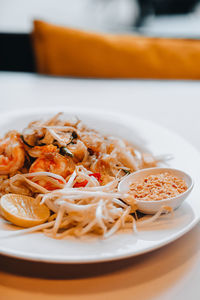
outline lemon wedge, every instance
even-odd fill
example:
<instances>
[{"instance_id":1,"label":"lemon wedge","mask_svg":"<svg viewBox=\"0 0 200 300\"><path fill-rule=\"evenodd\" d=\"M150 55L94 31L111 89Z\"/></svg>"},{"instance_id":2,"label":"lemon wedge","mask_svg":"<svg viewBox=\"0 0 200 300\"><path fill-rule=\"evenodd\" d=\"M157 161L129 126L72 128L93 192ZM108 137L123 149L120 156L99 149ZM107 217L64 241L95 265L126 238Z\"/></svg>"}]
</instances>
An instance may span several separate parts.
<instances>
[{"instance_id":1,"label":"lemon wedge","mask_svg":"<svg viewBox=\"0 0 200 300\"><path fill-rule=\"evenodd\" d=\"M38 203L34 198L27 196L15 194L6 194L1 197L0 206L1 213L4 218L9 221L15 225L22 227L30 227L38 225L43 223L48 219L50 215L50 211L46 205Z\"/></svg>"}]
</instances>

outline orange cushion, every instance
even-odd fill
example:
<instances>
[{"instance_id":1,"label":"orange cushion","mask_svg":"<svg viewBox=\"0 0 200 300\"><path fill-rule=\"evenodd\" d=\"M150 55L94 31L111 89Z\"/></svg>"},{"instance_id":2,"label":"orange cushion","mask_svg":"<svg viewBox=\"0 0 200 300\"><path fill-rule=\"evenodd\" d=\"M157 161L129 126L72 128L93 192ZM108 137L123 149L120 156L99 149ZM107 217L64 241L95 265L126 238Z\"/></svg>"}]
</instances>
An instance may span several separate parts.
<instances>
[{"instance_id":1,"label":"orange cushion","mask_svg":"<svg viewBox=\"0 0 200 300\"><path fill-rule=\"evenodd\" d=\"M68 76L104 78L150 78L173 79L200 79L200 41L189 39L177 39L155 38L143 37L128 35L100 34L53 25L42 21L35 21L32 36L37 68L38 72L44 74Z\"/></svg>"}]
</instances>

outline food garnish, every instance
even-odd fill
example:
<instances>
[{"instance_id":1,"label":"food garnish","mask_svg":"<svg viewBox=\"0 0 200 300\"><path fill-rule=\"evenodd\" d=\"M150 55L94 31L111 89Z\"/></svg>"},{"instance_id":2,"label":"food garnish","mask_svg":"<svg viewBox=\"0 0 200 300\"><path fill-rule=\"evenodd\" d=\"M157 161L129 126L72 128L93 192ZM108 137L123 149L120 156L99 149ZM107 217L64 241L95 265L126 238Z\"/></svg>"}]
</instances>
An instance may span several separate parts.
<instances>
[{"instance_id":1,"label":"food garnish","mask_svg":"<svg viewBox=\"0 0 200 300\"><path fill-rule=\"evenodd\" d=\"M146 177L141 181L132 183L130 190L131 195L133 195L135 199L139 200L148 201L157 201L166 199L174 197L185 192L188 188L186 182L182 179L174 176L166 172L165 173L161 173L156 175L150 175Z\"/></svg>"},{"instance_id":2,"label":"food garnish","mask_svg":"<svg viewBox=\"0 0 200 300\"><path fill-rule=\"evenodd\" d=\"M68 149L66 148L68 147L61 147L60 150L60 154L66 156L64 155L68 156L73 157L73 156L72 152Z\"/></svg>"},{"instance_id":3,"label":"food garnish","mask_svg":"<svg viewBox=\"0 0 200 300\"><path fill-rule=\"evenodd\" d=\"M32 227L43 223L46 222L50 215L50 211L48 207L45 205L40 203L34 199L34 198L22 195L14 194L7 194L1 197L0 206L1 213L5 219L9 221L15 225L22 227Z\"/></svg>"}]
</instances>

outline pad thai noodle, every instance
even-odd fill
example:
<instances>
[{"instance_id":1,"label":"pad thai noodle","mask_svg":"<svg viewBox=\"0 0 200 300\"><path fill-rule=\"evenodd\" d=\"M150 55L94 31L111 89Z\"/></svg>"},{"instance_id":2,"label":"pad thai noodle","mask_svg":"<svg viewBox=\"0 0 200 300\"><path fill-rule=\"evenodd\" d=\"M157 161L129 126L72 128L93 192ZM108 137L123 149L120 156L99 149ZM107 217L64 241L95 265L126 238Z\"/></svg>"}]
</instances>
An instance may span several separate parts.
<instances>
[{"instance_id":1,"label":"pad thai noodle","mask_svg":"<svg viewBox=\"0 0 200 300\"><path fill-rule=\"evenodd\" d=\"M0 141L0 196L11 193L34 197L37 202L47 205L51 212L49 219L43 224L24 230L31 231L43 230L47 235L58 238L68 235L80 236L90 233L108 237L122 228L135 228L135 215L137 207L134 197L129 194L118 192L118 185L121 179L133 172L140 169L157 166L159 159L148 153L144 153L135 148L127 141L117 137L104 135L88 127L79 120L71 121L63 119L60 113L45 121L35 121L30 123L22 132L10 131Z\"/></svg>"}]
</instances>

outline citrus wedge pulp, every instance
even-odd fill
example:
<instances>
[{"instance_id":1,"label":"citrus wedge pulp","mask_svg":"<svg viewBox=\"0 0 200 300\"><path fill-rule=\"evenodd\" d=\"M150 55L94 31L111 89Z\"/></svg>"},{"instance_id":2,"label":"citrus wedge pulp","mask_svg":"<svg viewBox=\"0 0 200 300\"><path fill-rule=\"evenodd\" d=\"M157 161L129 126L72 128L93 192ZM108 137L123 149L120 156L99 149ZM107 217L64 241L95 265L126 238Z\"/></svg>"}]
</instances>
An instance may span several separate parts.
<instances>
[{"instance_id":1,"label":"citrus wedge pulp","mask_svg":"<svg viewBox=\"0 0 200 300\"><path fill-rule=\"evenodd\" d=\"M43 223L48 219L50 215L50 211L48 207L44 204L41 205L37 200L31 197L22 195L14 194L6 194L1 197L0 204L0 208L1 214L5 219L9 221L15 225L22 227L32 227Z\"/></svg>"}]
</instances>

